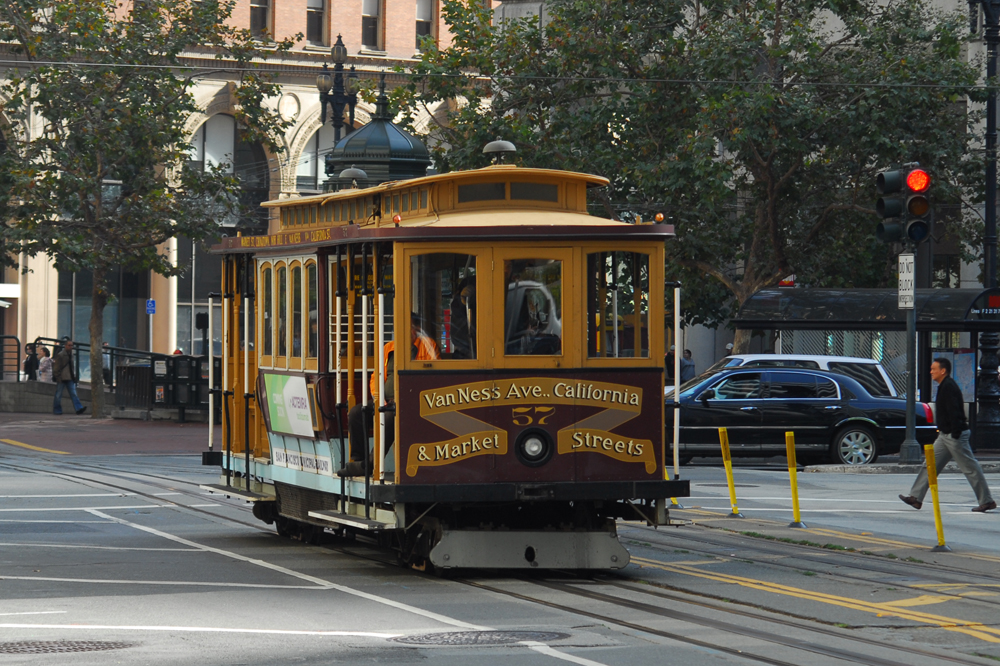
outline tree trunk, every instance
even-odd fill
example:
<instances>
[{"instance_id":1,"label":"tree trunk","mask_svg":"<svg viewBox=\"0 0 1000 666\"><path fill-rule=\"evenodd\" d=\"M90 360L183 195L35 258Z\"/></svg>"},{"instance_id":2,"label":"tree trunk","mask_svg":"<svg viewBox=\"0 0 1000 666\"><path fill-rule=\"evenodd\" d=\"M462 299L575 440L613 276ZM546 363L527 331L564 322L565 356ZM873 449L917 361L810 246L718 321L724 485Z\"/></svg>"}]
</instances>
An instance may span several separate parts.
<instances>
[{"instance_id":1,"label":"tree trunk","mask_svg":"<svg viewBox=\"0 0 1000 666\"><path fill-rule=\"evenodd\" d=\"M750 343L751 341L752 331L748 329L736 329L735 334L732 353L735 354L745 354L749 352Z\"/></svg>"},{"instance_id":2,"label":"tree trunk","mask_svg":"<svg viewBox=\"0 0 1000 666\"><path fill-rule=\"evenodd\" d=\"M92 306L89 325L90 341L90 353L92 412L91 418L96 419L104 418L105 404L103 366L103 314L107 300L107 292L105 287L106 269L102 267L93 269Z\"/></svg>"}]
</instances>

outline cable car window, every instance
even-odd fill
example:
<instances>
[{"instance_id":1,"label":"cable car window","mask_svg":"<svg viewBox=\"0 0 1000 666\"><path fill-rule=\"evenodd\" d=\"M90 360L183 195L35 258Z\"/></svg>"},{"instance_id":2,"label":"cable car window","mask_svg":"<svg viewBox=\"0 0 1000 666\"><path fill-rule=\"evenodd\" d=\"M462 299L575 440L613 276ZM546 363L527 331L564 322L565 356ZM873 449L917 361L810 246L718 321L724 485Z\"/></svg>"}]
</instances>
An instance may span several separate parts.
<instances>
[{"instance_id":1,"label":"cable car window","mask_svg":"<svg viewBox=\"0 0 1000 666\"><path fill-rule=\"evenodd\" d=\"M547 184L528 182L511 182L511 199L551 202L558 203L558 186L554 184Z\"/></svg>"},{"instance_id":2,"label":"cable car window","mask_svg":"<svg viewBox=\"0 0 1000 666\"><path fill-rule=\"evenodd\" d=\"M287 328L287 285L286 281L287 269L283 266L277 269L276 274L276 282L278 296L277 301L277 335L278 339L277 350L277 355L283 357L287 355L287 340L286 336Z\"/></svg>"},{"instance_id":3,"label":"cable car window","mask_svg":"<svg viewBox=\"0 0 1000 666\"><path fill-rule=\"evenodd\" d=\"M561 261L545 259L505 260L504 265L506 281L505 326L505 354L510 355L561 355Z\"/></svg>"},{"instance_id":4,"label":"cable car window","mask_svg":"<svg viewBox=\"0 0 1000 666\"><path fill-rule=\"evenodd\" d=\"M476 273L476 256L450 253L437 253L411 257L412 297L410 359L421 360L452 359L475 359L477 351L476 332L477 326Z\"/></svg>"},{"instance_id":5,"label":"cable car window","mask_svg":"<svg viewBox=\"0 0 1000 666\"><path fill-rule=\"evenodd\" d=\"M420 208L427 208L428 202L428 190L423 188L420 192Z\"/></svg>"},{"instance_id":6,"label":"cable car window","mask_svg":"<svg viewBox=\"0 0 1000 666\"><path fill-rule=\"evenodd\" d=\"M741 373L729 377L714 387L716 400L734 400L757 399L761 398L761 373Z\"/></svg>"},{"instance_id":7,"label":"cable car window","mask_svg":"<svg viewBox=\"0 0 1000 666\"><path fill-rule=\"evenodd\" d=\"M291 297L292 313L292 357L299 358L302 356L302 273L301 266L294 266L292 269L292 293Z\"/></svg>"},{"instance_id":8,"label":"cable car window","mask_svg":"<svg viewBox=\"0 0 1000 666\"><path fill-rule=\"evenodd\" d=\"M263 355L268 356L272 356L273 346L272 333L273 335L272 322L273 307L272 296L272 270L270 266L263 268Z\"/></svg>"},{"instance_id":9,"label":"cable car window","mask_svg":"<svg viewBox=\"0 0 1000 666\"><path fill-rule=\"evenodd\" d=\"M308 313L308 338L307 357L314 358L318 356L318 297L317 268L315 263L311 263L307 265L307 291Z\"/></svg>"},{"instance_id":10,"label":"cable car window","mask_svg":"<svg viewBox=\"0 0 1000 666\"><path fill-rule=\"evenodd\" d=\"M649 255L639 253L618 251L587 254L588 357L595 358L649 357Z\"/></svg>"},{"instance_id":11,"label":"cable car window","mask_svg":"<svg viewBox=\"0 0 1000 666\"><path fill-rule=\"evenodd\" d=\"M458 204L482 201L499 200L505 200L506 183L502 182L496 182L494 183L483 183L463 185L458 185Z\"/></svg>"}]
</instances>

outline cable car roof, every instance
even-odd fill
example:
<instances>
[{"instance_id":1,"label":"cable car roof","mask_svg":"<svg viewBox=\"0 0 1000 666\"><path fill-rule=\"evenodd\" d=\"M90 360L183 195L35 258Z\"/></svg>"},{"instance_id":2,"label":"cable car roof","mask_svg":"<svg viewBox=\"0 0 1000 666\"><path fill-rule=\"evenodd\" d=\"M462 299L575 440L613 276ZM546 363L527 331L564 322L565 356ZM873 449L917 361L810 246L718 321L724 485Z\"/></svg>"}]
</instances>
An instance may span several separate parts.
<instances>
[{"instance_id":1,"label":"cable car roof","mask_svg":"<svg viewBox=\"0 0 1000 666\"><path fill-rule=\"evenodd\" d=\"M497 165L476 170L462 171L384 183L371 187L265 202L262 206L279 210L268 235L224 238L217 251L262 252L308 248L367 240L483 241L537 239L666 240L674 236L673 224L633 224L589 214L586 190L607 185L608 179L588 174L546 169L522 168L511 165Z\"/></svg>"}]
</instances>

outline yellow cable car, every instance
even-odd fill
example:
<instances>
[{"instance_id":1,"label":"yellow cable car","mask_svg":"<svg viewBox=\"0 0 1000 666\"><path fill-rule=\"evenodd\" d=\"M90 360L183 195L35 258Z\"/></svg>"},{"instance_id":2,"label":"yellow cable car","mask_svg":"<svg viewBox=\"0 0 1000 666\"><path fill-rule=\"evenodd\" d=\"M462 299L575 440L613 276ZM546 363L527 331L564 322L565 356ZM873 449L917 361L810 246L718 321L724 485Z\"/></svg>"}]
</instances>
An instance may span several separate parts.
<instances>
[{"instance_id":1,"label":"yellow cable car","mask_svg":"<svg viewBox=\"0 0 1000 666\"><path fill-rule=\"evenodd\" d=\"M630 558L616 538L616 519L668 523L667 498L688 496L688 482L666 479L663 430L664 330L649 323L664 321L664 242L674 236L671 225L623 223L587 214L587 189L607 185L604 178L578 173L499 165L263 204L279 210L279 228L271 235L227 238L215 249L224 255L223 297L224 453L222 482L211 488L254 501L254 514L285 535L311 539L326 531L374 533L406 563L439 567L622 568Z\"/></svg>"}]
</instances>

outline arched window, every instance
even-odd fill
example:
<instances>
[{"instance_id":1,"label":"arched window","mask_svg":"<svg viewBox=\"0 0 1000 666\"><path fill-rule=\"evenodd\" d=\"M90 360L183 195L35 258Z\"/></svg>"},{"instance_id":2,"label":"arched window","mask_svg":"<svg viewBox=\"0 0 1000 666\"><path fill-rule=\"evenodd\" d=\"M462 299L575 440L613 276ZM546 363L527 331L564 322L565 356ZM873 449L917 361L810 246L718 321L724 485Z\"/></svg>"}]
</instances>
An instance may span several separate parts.
<instances>
[{"instance_id":1,"label":"arched window","mask_svg":"<svg viewBox=\"0 0 1000 666\"><path fill-rule=\"evenodd\" d=\"M309 262L306 267L307 279L307 307L308 321L307 348L306 357L315 359L318 355L318 295L317 266L315 262Z\"/></svg>"},{"instance_id":2,"label":"arched window","mask_svg":"<svg viewBox=\"0 0 1000 666\"><path fill-rule=\"evenodd\" d=\"M287 268L283 265L279 265L276 271L277 308L277 357L287 357L287 308L288 304L287 295Z\"/></svg>"},{"instance_id":3,"label":"arched window","mask_svg":"<svg viewBox=\"0 0 1000 666\"><path fill-rule=\"evenodd\" d=\"M296 359L300 359L304 355L302 354L303 330L303 319L302 266L297 263L292 265L291 274L291 317L292 329L291 333L292 341L291 356Z\"/></svg>"},{"instance_id":4,"label":"arched window","mask_svg":"<svg viewBox=\"0 0 1000 666\"><path fill-rule=\"evenodd\" d=\"M269 164L264 150L260 143L250 143L243 141L234 117L224 114L217 114L212 116L196 130L192 137L189 152L189 167L199 170L222 166L225 172L233 174L241 181L240 201L251 212L244 218L222 219L219 226L232 227L238 224L246 228L248 233L266 233L268 210L260 208L260 204L270 198Z\"/></svg>"},{"instance_id":5,"label":"arched window","mask_svg":"<svg viewBox=\"0 0 1000 666\"><path fill-rule=\"evenodd\" d=\"M334 131L332 125L325 124L311 136L303 150L297 169L297 187L299 191L321 191L322 183L326 180L325 167L325 159L334 146Z\"/></svg>"},{"instance_id":6,"label":"arched window","mask_svg":"<svg viewBox=\"0 0 1000 666\"><path fill-rule=\"evenodd\" d=\"M262 317L263 355L269 357L273 354L273 309L272 269L270 265L265 265L262 272L262 281L263 285L262 294Z\"/></svg>"}]
</instances>

